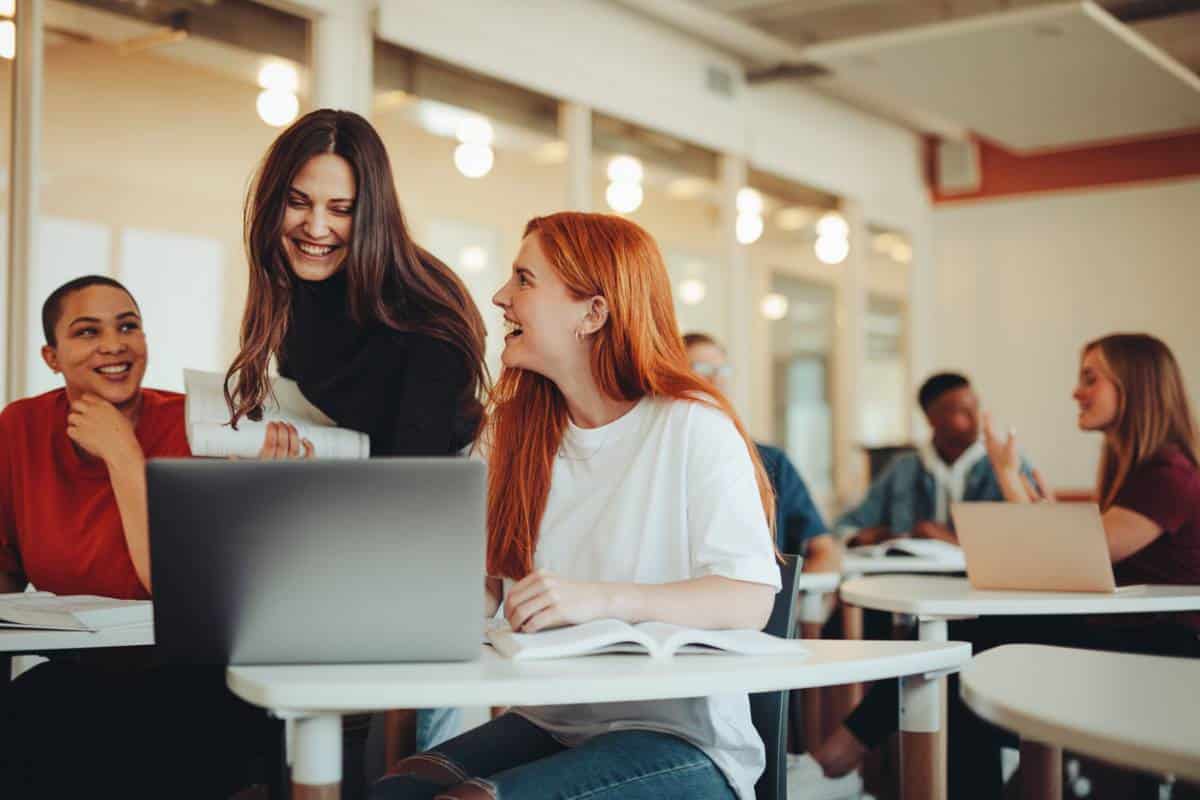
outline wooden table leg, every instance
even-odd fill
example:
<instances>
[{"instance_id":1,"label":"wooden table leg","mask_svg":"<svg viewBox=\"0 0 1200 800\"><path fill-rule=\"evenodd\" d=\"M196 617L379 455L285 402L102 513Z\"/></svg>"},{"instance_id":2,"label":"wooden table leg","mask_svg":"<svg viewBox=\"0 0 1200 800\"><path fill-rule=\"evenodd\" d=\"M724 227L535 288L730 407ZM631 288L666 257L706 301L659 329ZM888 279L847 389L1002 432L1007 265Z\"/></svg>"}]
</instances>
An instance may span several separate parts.
<instances>
[{"instance_id":1,"label":"wooden table leg","mask_svg":"<svg viewBox=\"0 0 1200 800\"><path fill-rule=\"evenodd\" d=\"M831 703L835 729L860 702L864 694L862 683L853 683L840 686L831 687ZM863 608L843 603L840 609L842 620L843 638L847 640L861 640L863 636Z\"/></svg>"},{"instance_id":2,"label":"wooden table leg","mask_svg":"<svg viewBox=\"0 0 1200 800\"><path fill-rule=\"evenodd\" d=\"M338 800L340 796L342 749L342 724L341 715L335 713L301 717L295 720L294 759L292 770L292 800Z\"/></svg>"},{"instance_id":3,"label":"wooden table leg","mask_svg":"<svg viewBox=\"0 0 1200 800\"><path fill-rule=\"evenodd\" d=\"M1020 747L1020 772L1022 784L1022 797L1034 800L1062 800L1062 752L1061 748L1022 739Z\"/></svg>"},{"instance_id":4,"label":"wooden table leg","mask_svg":"<svg viewBox=\"0 0 1200 800\"><path fill-rule=\"evenodd\" d=\"M927 679L922 676L911 676L900 679L901 770L901 799L906 800L947 800L946 714L946 678ZM924 641L947 641L947 625L944 619L922 619L919 624L919 638Z\"/></svg>"},{"instance_id":5,"label":"wooden table leg","mask_svg":"<svg viewBox=\"0 0 1200 800\"><path fill-rule=\"evenodd\" d=\"M813 687L803 691L803 725L804 749L809 752L814 751L825 739L823 707L826 697L827 687ZM820 639L825 615L825 594L816 592L802 592L800 599L800 626L802 639Z\"/></svg>"}]
</instances>

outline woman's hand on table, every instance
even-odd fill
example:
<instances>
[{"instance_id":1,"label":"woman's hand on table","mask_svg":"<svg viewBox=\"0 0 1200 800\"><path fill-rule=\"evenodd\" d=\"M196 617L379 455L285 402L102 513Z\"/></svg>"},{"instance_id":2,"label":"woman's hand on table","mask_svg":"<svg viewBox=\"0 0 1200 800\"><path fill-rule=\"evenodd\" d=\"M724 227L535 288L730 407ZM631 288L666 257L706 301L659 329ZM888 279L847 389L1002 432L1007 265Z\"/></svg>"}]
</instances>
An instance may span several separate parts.
<instances>
[{"instance_id":1,"label":"woman's hand on table","mask_svg":"<svg viewBox=\"0 0 1200 800\"><path fill-rule=\"evenodd\" d=\"M514 585L504 600L504 615L515 632L529 633L574 624L579 624L610 615L612 589L605 584L571 581L544 570L536 570Z\"/></svg>"}]
</instances>

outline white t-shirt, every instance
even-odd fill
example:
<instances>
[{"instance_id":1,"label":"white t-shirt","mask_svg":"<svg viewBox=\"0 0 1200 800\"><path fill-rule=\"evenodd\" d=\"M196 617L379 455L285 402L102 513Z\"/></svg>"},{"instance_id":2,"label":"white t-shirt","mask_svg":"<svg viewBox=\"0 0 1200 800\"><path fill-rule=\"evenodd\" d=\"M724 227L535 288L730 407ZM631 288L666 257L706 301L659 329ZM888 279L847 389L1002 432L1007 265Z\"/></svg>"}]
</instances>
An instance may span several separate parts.
<instances>
[{"instance_id":1,"label":"white t-shirt","mask_svg":"<svg viewBox=\"0 0 1200 800\"><path fill-rule=\"evenodd\" d=\"M730 419L722 411L694 402L645 397L622 418L596 429L582 429L570 423L553 468L551 485L534 559L535 566L577 581L665 583L712 575L780 587L780 575L747 446ZM571 747L601 733L624 729L651 730L675 734L706 752L742 799L753 800L755 783L765 765L764 745L753 727L746 693L654 701L524 707L515 710Z\"/></svg>"}]
</instances>

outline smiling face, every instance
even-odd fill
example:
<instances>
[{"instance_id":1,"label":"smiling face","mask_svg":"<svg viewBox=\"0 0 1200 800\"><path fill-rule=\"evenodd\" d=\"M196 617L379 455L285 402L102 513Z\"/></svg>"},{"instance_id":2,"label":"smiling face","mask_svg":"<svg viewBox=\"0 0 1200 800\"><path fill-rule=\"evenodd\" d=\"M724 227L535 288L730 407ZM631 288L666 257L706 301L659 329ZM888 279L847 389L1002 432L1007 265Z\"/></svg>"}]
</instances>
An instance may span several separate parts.
<instances>
[{"instance_id":1,"label":"smiling face","mask_svg":"<svg viewBox=\"0 0 1200 800\"><path fill-rule=\"evenodd\" d=\"M968 385L946 391L930 404L926 412L927 419L933 429L935 442L950 451L964 451L977 441L980 434L979 399L973 389Z\"/></svg>"},{"instance_id":2,"label":"smiling face","mask_svg":"<svg viewBox=\"0 0 1200 800\"><path fill-rule=\"evenodd\" d=\"M97 395L120 408L136 401L147 364L147 346L140 315L132 298L122 290L107 285L94 285L73 292L62 298L59 318L54 326L56 343L42 347L43 358L51 369L63 375L69 397L74 400L87 393Z\"/></svg>"},{"instance_id":3,"label":"smiling face","mask_svg":"<svg viewBox=\"0 0 1200 800\"><path fill-rule=\"evenodd\" d=\"M493 296L493 302L503 310L507 331L501 359L505 367L531 370L556 381L579 369L590 369L588 335L592 333L594 323L589 314L594 300L574 298L545 255L536 232L525 237L513 265L511 279Z\"/></svg>"},{"instance_id":4,"label":"smiling face","mask_svg":"<svg viewBox=\"0 0 1200 800\"><path fill-rule=\"evenodd\" d=\"M322 281L336 273L343 264L351 239L356 188L355 176L349 163L339 155L327 153L310 158L296 175L289 189L283 221L283 248L294 274L303 280Z\"/></svg>"},{"instance_id":5,"label":"smiling face","mask_svg":"<svg viewBox=\"0 0 1200 800\"><path fill-rule=\"evenodd\" d=\"M1093 347L1084 354L1081 363L1078 382L1073 395L1079 407L1078 425L1081 430L1090 431L1106 431L1117 423L1120 405L1120 393L1101 352L1098 347Z\"/></svg>"}]
</instances>

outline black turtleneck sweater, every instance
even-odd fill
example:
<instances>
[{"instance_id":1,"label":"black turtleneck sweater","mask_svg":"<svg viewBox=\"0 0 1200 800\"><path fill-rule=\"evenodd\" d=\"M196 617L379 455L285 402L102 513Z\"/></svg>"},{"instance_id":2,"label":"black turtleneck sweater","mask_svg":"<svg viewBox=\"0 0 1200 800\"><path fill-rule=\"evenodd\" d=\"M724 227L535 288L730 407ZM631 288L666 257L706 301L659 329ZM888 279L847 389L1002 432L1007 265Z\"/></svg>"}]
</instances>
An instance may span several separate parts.
<instances>
[{"instance_id":1,"label":"black turtleneck sweater","mask_svg":"<svg viewBox=\"0 0 1200 800\"><path fill-rule=\"evenodd\" d=\"M350 318L345 270L317 283L297 279L292 298L292 318L278 358L280 374L297 382L304 396L340 426L368 434L372 456L449 455L469 444L472 433L464 391L470 377L462 353L446 342L421 333L400 332L378 324L361 327Z\"/></svg>"}]
</instances>

